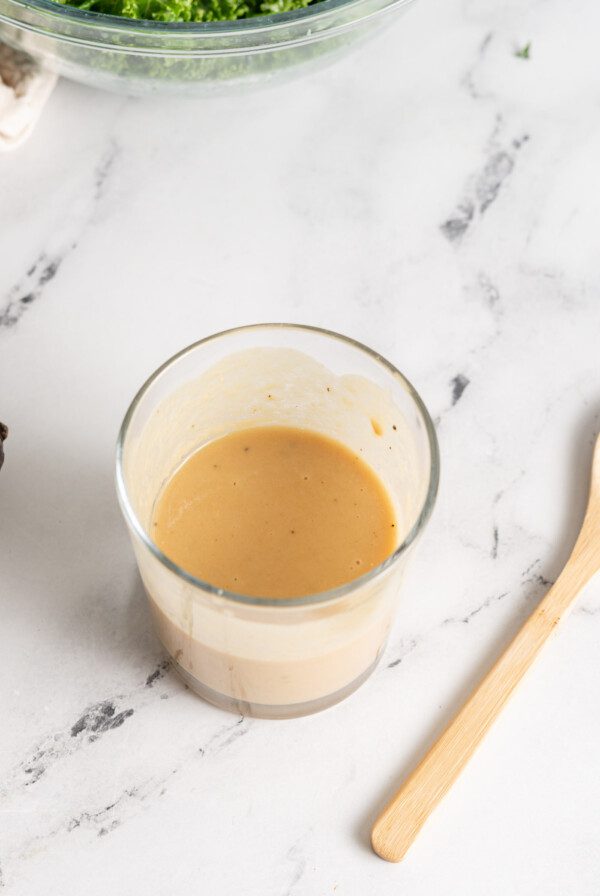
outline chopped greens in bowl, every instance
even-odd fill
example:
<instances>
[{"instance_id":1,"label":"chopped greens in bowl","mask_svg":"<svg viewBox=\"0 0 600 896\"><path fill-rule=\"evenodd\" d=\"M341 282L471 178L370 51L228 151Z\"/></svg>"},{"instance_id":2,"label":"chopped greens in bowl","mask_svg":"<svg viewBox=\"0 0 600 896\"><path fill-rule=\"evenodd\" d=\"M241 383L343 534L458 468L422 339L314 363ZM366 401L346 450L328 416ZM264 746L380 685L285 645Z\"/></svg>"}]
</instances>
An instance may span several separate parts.
<instances>
[{"instance_id":1,"label":"chopped greens in bowl","mask_svg":"<svg viewBox=\"0 0 600 896\"><path fill-rule=\"evenodd\" d=\"M262 15L271 15L303 8L318 0L56 0L79 9L108 15L165 22L205 22L230 21Z\"/></svg>"},{"instance_id":2,"label":"chopped greens in bowl","mask_svg":"<svg viewBox=\"0 0 600 896\"><path fill-rule=\"evenodd\" d=\"M207 96L249 89L274 81L280 81L331 62L385 27L414 0L0 0L0 39L36 58L44 65L66 77L97 87L136 96L161 93Z\"/></svg>"}]
</instances>

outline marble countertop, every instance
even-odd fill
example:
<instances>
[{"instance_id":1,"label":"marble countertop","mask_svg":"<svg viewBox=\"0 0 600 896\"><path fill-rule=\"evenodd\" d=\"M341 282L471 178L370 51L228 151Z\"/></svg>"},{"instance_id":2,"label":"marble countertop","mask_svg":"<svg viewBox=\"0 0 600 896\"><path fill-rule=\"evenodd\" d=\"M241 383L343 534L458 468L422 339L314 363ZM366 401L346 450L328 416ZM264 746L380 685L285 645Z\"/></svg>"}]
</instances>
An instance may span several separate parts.
<instances>
[{"instance_id":1,"label":"marble countertop","mask_svg":"<svg viewBox=\"0 0 600 896\"><path fill-rule=\"evenodd\" d=\"M0 416L11 428L0 483L0 719L0 892L16 896L102 894L167 896L434 896L597 896L600 890L600 580L588 587L470 765L400 866L385 864L369 851L368 830L378 808L557 575L568 556L584 507L592 439L600 420L600 255L598 251L600 127L597 40L600 10L595 0L472 0L422 1L381 38L328 69L259 94L200 102L127 99L60 82L32 139L17 153L0 158ZM444 466L438 506L409 573L387 653L372 678L350 700L320 715L283 723L238 718L202 703L163 666L113 487L114 441L125 407L142 381L165 357L206 334L241 323L274 319L299 321L336 329L378 348L413 380L436 418ZM529 60L514 54L531 41Z\"/></svg>"}]
</instances>

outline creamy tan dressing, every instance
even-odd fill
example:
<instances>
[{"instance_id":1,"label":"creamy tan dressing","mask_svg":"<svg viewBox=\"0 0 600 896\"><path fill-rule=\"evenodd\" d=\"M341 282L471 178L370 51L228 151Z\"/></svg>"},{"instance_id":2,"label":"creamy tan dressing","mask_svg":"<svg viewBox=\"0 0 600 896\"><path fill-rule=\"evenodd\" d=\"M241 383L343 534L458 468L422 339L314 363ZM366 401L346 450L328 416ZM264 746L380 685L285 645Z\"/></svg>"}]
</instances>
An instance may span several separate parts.
<instances>
[{"instance_id":1,"label":"creamy tan dressing","mask_svg":"<svg viewBox=\"0 0 600 896\"><path fill-rule=\"evenodd\" d=\"M360 456L337 440L310 430L284 426L265 426L237 431L209 443L191 455L169 479L156 502L152 524L152 537L165 555L190 574L221 588L252 596L277 598L301 596L327 590L351 581L381 563L397 545L396 521L392 503L380 479Z\"/></svg>"}]
</instances>

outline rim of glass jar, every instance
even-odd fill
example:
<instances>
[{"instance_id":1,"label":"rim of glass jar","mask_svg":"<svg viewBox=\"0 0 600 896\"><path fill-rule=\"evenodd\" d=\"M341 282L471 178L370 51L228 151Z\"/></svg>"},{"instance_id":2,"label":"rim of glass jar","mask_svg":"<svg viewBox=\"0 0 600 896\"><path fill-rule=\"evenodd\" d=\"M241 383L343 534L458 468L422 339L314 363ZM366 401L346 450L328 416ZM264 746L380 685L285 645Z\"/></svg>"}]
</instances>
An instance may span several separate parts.
<instances>
[{"instance_id":1,"label":"rim of glass jar","mask_svg":"<svg viewBox=\"0 0 600 896\"><path fill-rule=\"evenodd\" d=\"M199 589L220 598L247 605L276 607L299 606L328 603L352 593L379 576L395 564L415 540L427 522L432 512L437 494L440 474L440 459L438 442L433 422L425 404L412 384L399 370L380 354L358 341L328 329L302 324L276 322L252 324L232 328L207 336L184 348L159 366L145 381L134 397L125 415L118 434L116 457L116 481L118 500L125 519L142 542L166 568ZM429 482L422 506L414 524L400 545L381 563L361 576L335 588L297 597L279 598L250 596L220 588L189 573L168 558L152 540L139 520L129 500L123 472L123 453L130 423L140 402L147 391L164 372L182 358L204 344L225 338L235 333L261 329L297 330L320 334L345 343L365 354L384 368L408 393L420 414L426 430L430 453Z\"/></svg>"}]
</instances>

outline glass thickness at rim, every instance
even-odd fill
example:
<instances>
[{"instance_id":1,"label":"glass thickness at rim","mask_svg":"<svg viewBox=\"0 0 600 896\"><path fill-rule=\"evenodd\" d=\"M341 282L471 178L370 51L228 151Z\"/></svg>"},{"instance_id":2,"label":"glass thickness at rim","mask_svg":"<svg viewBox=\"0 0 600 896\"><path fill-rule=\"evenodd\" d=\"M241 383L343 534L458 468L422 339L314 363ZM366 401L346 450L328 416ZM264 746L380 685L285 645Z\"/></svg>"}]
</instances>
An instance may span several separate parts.
<instances>
[{"instance_id":1,"label":"glass thickness at rim","mask_svg":"<svg viewBox=\"0 0 600 896\"><path fill-rule=\"evenodd\" d=\"M247 605L276 607L299 606L328 603L351 594L389 569L404 554L428 521L434 506L439 482L440 468L439 448L434 426L426 406L409 380L385 358L358 341L329 330L302 324L284 323L262 323L238 327L216 333L195 342L174 355L153 372L137 392L124 417L117 440L116 465L116 484L119 503L126 520L145 546L165 567L195 587L220 598ZM239 333L282 330L310 333L337 340L359 351L384 368L407 392L417 408L426 430L430 454L429 483L423 504L413 526L401 544L380 564L359 577L333 589L299 597L283 598L270 598L245 595L223 589L192 575L169 559L151 539L137 517L130 503L123 473L123 454L129 426L144 395L161 376L181 359L207 343L217 341Z\"/></svg>"}]
</instances>

